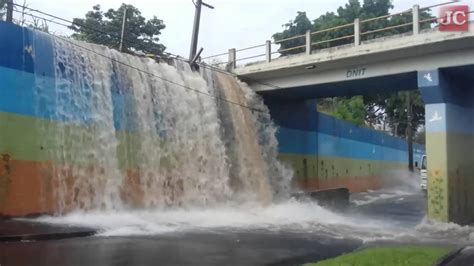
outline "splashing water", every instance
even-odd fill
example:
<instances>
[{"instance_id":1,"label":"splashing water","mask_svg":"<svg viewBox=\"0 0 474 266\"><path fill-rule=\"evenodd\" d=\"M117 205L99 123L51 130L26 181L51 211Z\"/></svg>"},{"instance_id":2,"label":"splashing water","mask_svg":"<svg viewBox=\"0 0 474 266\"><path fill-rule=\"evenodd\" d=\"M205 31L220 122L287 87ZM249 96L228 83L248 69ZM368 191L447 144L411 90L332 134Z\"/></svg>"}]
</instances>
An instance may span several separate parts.
<instances>
[{"instance_id":1,"label":"splashing water","mask_svg":"<svg viewBox=\"0 0 474 266\"><path fill-rule=\"evenodd\" d=\"M55 84L49 87L38 82L37 112L47 113L51 121L59 121L56 127L50 127L53 122L37 125L47 145L47 153L53 164L53 187L57 204L57 216L40 217L35 221L97 228L102 236L156 234L192 230L279 230L321 234L337 238L353 237L368 241L391 239L415 241L422 239L436 240L439 231L458 236L467 243L474 240L473 228L425 223L409 230L361 216L338 214L322 208L316 204L288 200L292 171L277 160L276 129L262 100L245 84L228 75L204 70L193 72L187 64L176 62L171 65L119 53L101 46L54 39ZM263 111L257 112L219 100L221 98ZM215 96L210 97L187 90L178 84ZM79 48L76 44L85 47L90 51Z\"/></svg>"},{"instance_id":2,"label":"splashing water","mask_svg":"<svg viewBox=\"0 0 474 266\"><path fill-rule=\"evenodd\" d=\"M415 227L409 228L370 218L363 215L349 215L333 212L323 208L312 202L300 202L292 200L288 200L278 203L272 203L267 206L260 206L250 203L239 205L229 205L212 208L185 208L106 211L76 211L63 216L56 217L46 216L34 219L38 222L61 225L88 227L98 229L98 236L135 236L173 234L192 232L225 233L234 232L254 232L258 235L261 231L288 234L301 233L340 239L357 239L367 243L373 242L386 241L408 243L448 243L458 245L468 245L474 243L474 227L430 222L425 220Z\"/></svg>"},{"instance_id":3,"label":"splashing water","mask_svg":"<svg viewBox=\"0 0 474 266\"><path fill-rule=\"evenodd\" d=\"M205 206L209 207L238 202L256 202L267 205L277 197L287 195L292 172L276 159L277 151L276 130L262 101L252 90L229 75L203 70L199 73L191 71L188 65L177 61L173 65L158 63L150 59L122 54L101 46L54 39L55 88L41 90L38 108L48 108L51 120L62 122L53 130L48 126L43 126L42 131L52 145L48 152L54 162L54 170L57 186L55 190L59 214L80 210L120 210L140 208ZM249 109L218 99L222 98L265 112L253 112ZM184 86L214 96L210 97L188 90ZM41 104L48 101L50 105Z\"/></svg>"}]
</instances>

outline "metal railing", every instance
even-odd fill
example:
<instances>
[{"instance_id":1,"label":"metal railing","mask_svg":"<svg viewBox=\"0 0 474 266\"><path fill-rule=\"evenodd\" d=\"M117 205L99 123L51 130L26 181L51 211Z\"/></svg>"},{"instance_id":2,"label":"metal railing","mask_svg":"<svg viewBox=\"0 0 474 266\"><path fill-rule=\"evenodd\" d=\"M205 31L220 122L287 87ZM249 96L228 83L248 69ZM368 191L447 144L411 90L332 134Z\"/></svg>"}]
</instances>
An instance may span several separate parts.
<instances>
[{"instance_id":1,"label":"metal railing","mask_svg":"<svg viewBox=\"0 0 474 266\"><path fill-rule=\"evenodd\" d=\"M208 60L228 55L227 62L218 62L214 65L225 65L228 70L236 69L238 62L251 59L265 57L265 62L270 63L274 54L284 54L292 51L299 50L303 53L309 54L314 53L313 47L320 46L335 47L340 45L331 46L330 44L339 41L348 40L341 45L350 44L358 46L362 44L361 38L370 39L371 35L402 28L408 28L407 32L411 30L412 34L416 35L420 33L420 26L425 23L434 23L440 18L436 17L420 20L420 12L458 2L456 1L450 1L421 8L416 4L410 9L405 11L363 20L356 18L354 22L334 27L316 31L308 31L304 34L273 41L268 40L263 44L256 45L240 49L231 48L227 52L202 58L204 60ZM377 28L363 30L366 28L370 28L368 23L380 20L383 20L400 16L405 16L411 14L411 21L409 22ZM323 34L344 29L349 29L350 33L345 35L340 36L329 39L323 39L314 42L312 41ZM286 42L297 40L304 44L272 51L272 45L280 45ZM237 53L256 49L265 47L265 52L261 52L256 54L237 58ZM374 39L381 36L373 36ZM352 42L347 41L352 39Z\"/></svg>"}]
</instances>

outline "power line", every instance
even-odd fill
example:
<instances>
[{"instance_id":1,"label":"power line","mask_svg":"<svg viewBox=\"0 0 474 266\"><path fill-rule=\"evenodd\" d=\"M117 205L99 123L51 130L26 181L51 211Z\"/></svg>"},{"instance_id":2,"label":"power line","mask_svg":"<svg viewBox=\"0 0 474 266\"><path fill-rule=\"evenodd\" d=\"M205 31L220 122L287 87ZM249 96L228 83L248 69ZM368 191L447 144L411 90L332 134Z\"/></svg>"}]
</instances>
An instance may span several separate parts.
<instances>
[{"instance_id":1,"label":"power line","mask_svg":"<svg viewBox=\"0 0 474 266\"><path fill-rule=\"evenodd\" d=\"M183 84L178 83L155 74L110 57L106 55L97 52L91 49L78 44L67 39L47 32L47 34L60 39L73 45L110 60L116 63L123 65L141 72L155 77L171 84L173 84L202 95L203 95L248 109L257 112L268 113L262 110L239 103L235 102L223 97L215 96ZM31 8L25 7L23 8L46 15L56 19L74 24L78 24L71 21ZM60 25L70 27L62 23L49 19L31 14L27 14L30 16ZM173 56L179 60L186 61L183 59L179 58L179 56L168 53ZM96 29L92 29L98 32L106 34L111 34ZM220 69L219 68L219 72L228 74L230 73ZM216 71L215 69L209 66L205 66L212 70ZM18 6L18 4L14 4Z\"/></svg>"},{"instance_id":2,"label":"power line","mask_svg":"<svg viewBox=\"0 0 474 266\"><path fill-rule=\"evenodd\" d=\"M224 101L231 104L237 105L241 107L246 108L253 111L261 112L265 112L265 111L232 101L222 97L215 96L210 94L191 87L183 84L178 83L160 76L155 74L131 65L127 63L120 61L103 54L97 52L89 48L82 46L67 39L58 36L54 36L57 38L83 49L110 60L113 62L123 65L136 70L143 73L147 74L162 80L171 84L173 84L194 92L200 94L219 100Z\"/></svg>"},{"instance_id":3,"label":"power line","mask_svg":"<svg viewBox=\"0 0 474 266\"><path fill-rule=\"evenodd\" d=\"M12 11L23 15L31 16L33 18L39 19L49 22L54 23L61 26L68 27L70 26L53 20L52 19L48 19L43 17L35 16L37 15L23 13L22 11L14 10ZM31 22L30 20L29 22Z\"/></svg>"},{"instance_id":4,"label":"power line","mask_svg":"<svg viewBox=\"0 0 474 266\"><path fill-rule=\"evenodd\" d=\"M69 20L47 13L39 10L17 4L13 4L15 5L31 11L39 13L43 15L47 16L75 25L106 35L112 36L120 40L121 36L117 33L112 32L108 32L82 24ZM224 74L228 74L238 78L238 75L228 71L206 64L207 63L198 62L197 64L202 67L210 70L217 71ZM281 87L268 83L262 82L256 79L246 78L247 80L266 86L276 89L282 89ZM71 26L66 24L60 23L51 19L47 19L43 17L36 16L32 14L27 14L29 15L58 25L66 27L71 29ZM167 52L162 52L165 54L172 57L177 60L188 62L188 60L177 55ZM122 39L130 44L135 44L139 46L145 46L145 44L126 38Z\"/></svg>"},{"instance_id":5,"label":"power line","mask_svg":"<svg viewBox=\"0 0 474 266\"><path fill-rule=\"evenodd\" d=\"M71 44L108 59L119 64L121 64L146 74L153 76L162 80L181 87L199 94L207 96L218 100L223 101L254 111L264 113L268 112L255 108L229 100L223 97L220 97L209 94L188 86L172 81L152 73L128 64L107 56L99 53L89 48L80 45L65 38L54 35L55 34L48 33L48 34L60 39ZM217 72L233 76L238 78L238 75L228 71L209 65L205 63L198 63L198 65L211 71ZM70 28L70 26L53 20L42 17L36 16L32 14L26 14L20 11L16 11L14 12L22 13L31 17L40 19ZM282 89L282 88L272 84L259 81L258 80L248 79L248 80L267 86L277 89ZM175 60L183 61L187 63L188 61L180 56L165 52L167 54L173 56ZM398 122L398 124L405 124L407 121L400 119L395 119L390 122ZM55 18L60 19L69 23L76 24L76 23L54 16ZM96 29L91 30L98 32L104 32ZM26 23L31 21L25 20ZM134 41L127 40L131 43ZM142 45L142 43L136 43Z\"/></svg>"},{"instance_id":6,"label":"power line","mask_svg":"<svg viewBox=\"0 0 474 266\"><path fill-rule=\"evenodd\" d=\"M96 32L115 37L120 41L121 37L118 33L108 32L82 24L69 20L35 9L16 4L13 5L19 6L25 9L35 12L60 20L64 22L71 23L72 25L76 25ZM233 73L201 62L196 63L201 67L208 69L212 71L216 71L221 73L231 75L238 78L238 75ZM283 89L276 85L264 82L255 79L249 78L245 78L252 82L260 84L275 89ZM60 23L51 19L48 19L30 14L27 14L36 18L43 19L49 22L66 27L71 29L71 26ZM190 62L188 60L183 58L178 55L173 54L168 52L162 52L165 54L174 58L174 59L186 62ZM127 38L123 38L123 40L130 44L135 44L138 46L145 46L145 44Z\"/></svg>"}]
</instances>

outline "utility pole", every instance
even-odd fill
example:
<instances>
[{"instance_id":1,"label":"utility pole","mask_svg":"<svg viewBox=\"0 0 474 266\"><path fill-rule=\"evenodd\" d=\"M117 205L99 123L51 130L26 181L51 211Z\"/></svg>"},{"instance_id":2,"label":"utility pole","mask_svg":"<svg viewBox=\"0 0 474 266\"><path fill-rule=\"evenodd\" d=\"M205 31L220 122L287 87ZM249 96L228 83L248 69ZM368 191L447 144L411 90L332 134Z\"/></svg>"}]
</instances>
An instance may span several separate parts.
<instances>
[{"instance_id":1,"label":"utility pole","mask_svg":"<svg viewBox=\"0 0 474 266\"><path fill-rule=\"evenodd\" d=\"M408 167L410 172L414 172L413 159L413 135L412 122L413 118L412 109L412 104L411 93L409 90L407 93L407 134L408 154Z\"/></svg>"},{"instance_id":2,"label":"utility pole","mask_svg":"<svg viewBox=\"0 0 474 266\"><path fill-rule=\"evenodd\" d=\"M7 3L7 7L6 20L8 22L13 22L13 9L14 5L13 4L13 0L7 0L6 5Z\"/></svg>"},{"instance_id":3,"label":"utility pole","mask_svg":"<svg viewBox=\"0 0 474 266\"><path fill-rule=\"evenodd\" d=\"M211 9L214 9L214 7L208 4L202 2L202 0L196 0L194 3L194 0L193 1L193 2L195 6L195 13L193 31L191 44L189 60L190 62L195 58L197 51L198 40L200 23L201 11L201 9L203 5Z\"/></svg>"},{"instance_id":4,"label":"utility pole","mask_svg":"<svg viewBox=\"0 0 474 266\"><path fill-rule=\"evenodd\" d=\"M121 33L121 37L120 41L119 50L121 52L123 52L123 42L125 29L126 23L127 13L127 9L125 6L123 17Z\"/></svg>"}]
</instances>

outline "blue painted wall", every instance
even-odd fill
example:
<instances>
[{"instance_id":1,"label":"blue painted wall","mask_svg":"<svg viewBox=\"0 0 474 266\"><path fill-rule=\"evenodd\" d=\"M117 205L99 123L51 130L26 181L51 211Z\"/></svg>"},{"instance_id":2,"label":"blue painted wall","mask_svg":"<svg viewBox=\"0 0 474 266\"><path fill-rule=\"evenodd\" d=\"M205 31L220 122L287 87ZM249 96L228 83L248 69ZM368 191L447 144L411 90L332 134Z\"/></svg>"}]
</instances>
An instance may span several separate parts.
<instances>
[{"instance_id":1,"label":"blue painted wall","mask_svg":"<svg viewBox=\"0 0 474 266\"><path fill-rule=\"evenodd\" d=\"M272 112L272 117L280 127L278 132L279 148L280 153L285 153L305 155L316 155L330 157L340 157L367 160L378 160L398 162L408 162L407 141L397 137L391 136L384 132L377 131L366 127L361 127L345 121L340 120L328 115L317 112L317 100L312 100L288 102L266 98L266 103ZM419 160L424 152L424 145L414 144L414 152L415 160Z\"/></svg>"}]
</instances>

